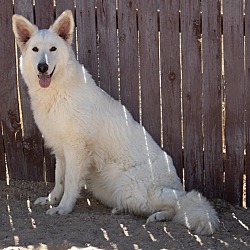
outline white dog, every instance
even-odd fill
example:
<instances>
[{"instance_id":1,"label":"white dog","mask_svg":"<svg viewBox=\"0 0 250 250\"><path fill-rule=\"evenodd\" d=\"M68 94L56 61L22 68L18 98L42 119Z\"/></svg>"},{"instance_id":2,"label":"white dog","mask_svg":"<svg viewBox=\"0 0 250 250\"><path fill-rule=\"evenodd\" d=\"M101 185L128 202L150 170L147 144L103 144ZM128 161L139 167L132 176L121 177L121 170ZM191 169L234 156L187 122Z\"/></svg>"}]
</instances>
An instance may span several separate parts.
<instances>
[{"instance_id":1,"label":"white dog","mask_svg":"<svg viewBox=\"0 0 250 250\"><path fill-rule=\"evenodd\" d=\"M21 15L13 15L13 30L18 44L22 53L20 64L21 71L28 88L35 120L46 141L46 145L52 149L56 157L55 187L48 197L39 197L34 204L42 204L59 205L49 209L46 214L66 214L71 213L82 186L86 184L88 188L93 192L94 196L106 205L113 208L112 213L125 212L149 216L147 222L163 220L173 220L184 225L196 233L205 234L212 234L218 226L219 221L215 211L206 199L199 193L195 191L186 193L176 173L171 157L161 149L143 127L134 120L125 107L112 98L99 88L83 66L76 61L71 45L74 28L74 23L71 11L62 13L48 30L40 30Z\"/></svg>"}]
</instances>

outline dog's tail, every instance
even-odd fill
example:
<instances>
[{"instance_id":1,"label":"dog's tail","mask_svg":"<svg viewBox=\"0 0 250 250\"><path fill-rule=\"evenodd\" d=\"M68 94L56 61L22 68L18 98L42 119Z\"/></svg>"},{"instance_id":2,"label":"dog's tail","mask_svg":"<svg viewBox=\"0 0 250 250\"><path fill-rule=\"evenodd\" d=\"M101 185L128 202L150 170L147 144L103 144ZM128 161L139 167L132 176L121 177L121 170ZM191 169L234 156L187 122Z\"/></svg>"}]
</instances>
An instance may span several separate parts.
<instances>
[{"instance_id":1,"label":"dog's tail","mask_svg":"<svg viewBox=\"0 0 250 250\"><path fill-rule=\"evenodd\" d=\"M214 233L218 229L219 221L217 214L215 210L211 205L208 200L197 191L192 191L181 195L177 195L177 201L175 207L175 214L172 220L183 225L184 225L192 231L193 231L197 234L204 234L209 235Z\"/></svg>"},{"instance_id":2,"label":"dog's tail","mask_svg":"<svg viewBox=\"0 0 250 250\"><path fill-rule=\"evenodd\" d=\"M215 210L211 205L208 200L197 191L186 192L182 190L178 190L166 188L163 188L158 194L153 196L155 199L152 200L152 205L160 211L148 216L147 223L150 222L164 220L172 220L177 223L181 224L185 226L192 231L197 234L206 235L211 235L218 229L219 221L217 214Z\"/></svg>"}]
</instances>

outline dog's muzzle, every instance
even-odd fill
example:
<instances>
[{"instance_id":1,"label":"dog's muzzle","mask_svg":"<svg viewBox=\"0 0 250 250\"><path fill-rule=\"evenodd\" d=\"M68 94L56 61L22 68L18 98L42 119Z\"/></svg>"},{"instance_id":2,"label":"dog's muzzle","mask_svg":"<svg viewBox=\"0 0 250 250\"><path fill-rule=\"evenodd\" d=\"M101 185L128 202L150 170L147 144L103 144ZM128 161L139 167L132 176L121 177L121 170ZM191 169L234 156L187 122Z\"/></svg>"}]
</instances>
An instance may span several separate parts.
<instances>
[{"instance_id":1,"label":"dog's muzzle","mask_svg":"<svg viewBox=\"0 0 250 250\"><path fill-rule=\"evenodd\" d=\"M46 88L49 87L50 83L51 83L51 79L55 70L55 66L51 74L48 74L47 72L49 67L47 63L39 63L37 67L37 68L39 72L38 79L39 77L39 83L42 88Z\"/></svg>"}]
</instances>

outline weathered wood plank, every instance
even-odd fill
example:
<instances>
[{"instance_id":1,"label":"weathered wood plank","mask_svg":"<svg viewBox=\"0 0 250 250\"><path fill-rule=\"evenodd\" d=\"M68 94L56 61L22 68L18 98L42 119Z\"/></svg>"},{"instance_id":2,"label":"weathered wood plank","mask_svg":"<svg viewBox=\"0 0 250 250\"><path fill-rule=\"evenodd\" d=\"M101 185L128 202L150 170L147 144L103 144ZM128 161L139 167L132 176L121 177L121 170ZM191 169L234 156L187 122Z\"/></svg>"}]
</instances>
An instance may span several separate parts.
<instances>
[{"instance_id":1,"label":"weathered wood plank","mask_svg":"<svg viewBox=\"0 0 250 250\"><path fill-rule=\"evenodd\" d=\"M29 180L33 180L35 181L39 180L43 180L43 161L44 163L43 154L43 142L42 137L34 121L33 116L30 105L30 99L28 94L27 87L21 75L20 68L18 71L18 79L20 95L22 115L23 129L23 146L24 162L22 162L23 167L25 167L27 174L26 178ZM22 15L27 18L32 22L34 22L34 17L32 1L28 0L21 0L19 1L15 1L14 5L14 9L15 13ZM18 58L20 57L20 53L18 53Z\"/></svg>"},{"instance_id":2,"label":"weathered wood plank","mask_svg":"<svg viewBox=\"0 0 250 250\"><path fill-rule=\"evenodd\" d=\"M11 179L22 179L26 174L20 163L22 164L23 160L22 147L22 134L19 113L18 100L17 96L16 71L16 64L15 51L14 36L12 32L12 20L13 8L12 1L4 1L0 0L0 25L3 36L0 36L0 54L2 55L2 59L0 61L0 87L1 91L0 102L0 119L2 124L2 128L4 144L8 167L9 175Z\"/></svg>"},{"instance_id":3,"label":"weathered wood plank","mask_svg":"<svg viewBox=\"0 0 250 250\"><path fill-rule=\"evenodd\" d=\"M6 171L5 156L4 144L3 139L2 133L0 133L0 180L6 180ZM0 124L0 128L2 132L2 127ZM1 85L1 79L0 81L0 87Z\"/></svg>"},{"instance_id":4,"label":"weathered wood plank","mask_svg":"<svg viewBox=\"0 0 250 250\"><path fill-rule=\"evenodd\" d=\"M185 184L187 191L194 188L200 191L203 189L203 146L202 123L202 92L201 69L201 40L200 0L194 0L192 1L180 0L181 12L181 37L182 59L182 85L183 111L184 155L184 164Z\"/></svg>"},{"instance_id":5,"label":"weathered wood plank","mask_svg":"<svg viewBox=\"0 0 250 250\"><path fill-rule=\"evenodd\" d=\"M204 171L205 175L204 190L205 195L210 198L214 197L223 198L223 163L222 140L222 80L221 76L222 72L221 59L222 55L221 36L221 1L219 0L214 1L204 0L202 3L202 39L203 61L203 120L204 142Z\"/></svg>"},{"instance_id":6,"label":"weathered wood plank","mask_svg":"<svg viewBox=\"0 0 250 250\"><path fill-rule=\"evenodd\" d=\"M96 24L95 5L95 1L91 0L85 0L87 1L76 2L76 22L77 28L78 50L78 58L79 62L83 64L92 76L95 81L98 82L98 76L97 53L97 37Z\"/></svg>"},{"instance_id":7,"label":"weathered wood plank","mask_svg":"<svg viewBox=\"0 0 250 250\"><path fill-rule=\"evenodd\" d=\"M47 1L41 0L36 0L35 3L35 22L39 29L48 29L53 22L54 20L54 7L53 0L45 0Z\"/></svg>"},{"instance_id":8,"label":"weathered wood plank","mask_svg":"<svg viewBox=\"0 0 250 250\"><path fill-rule=\"evenodd\" d=\"M133 3L131 0L119 0L118 5L118 17L119 39L119 49L120 83L120 91L121 101L131 113L135 120L139 121L139 69L138 46L137 16L135 0Z\"/></svg>"},{"instance_id":9,"label":"weathered wood plank","mask_svg":"<svg viewBox=\"0 0 250 250\"><path fill-rule=\"evenodd\" d=\"M56 0L56 17L57 17L61 14L66 10L71 10L74 15L75 6L74 8L74 0Z\"/></svg>"},{"instance_id":10,"label":"weathered wood plank","mask_svg":"<svg viewBox=\"0 0 250 250\"><path fill-rule=\"evenodd\" d=\"M232 1L228 0L224 0L223 5L224 21L223 19L224 49L225 84L226 104L226 122L225 131L226 153L225 178L225 198L229 201L236 204L241 204L242 200L243 177L244 159L244 55L243 32L243 0L237 0Z\"/></svg>"},{"instance_id":11,"label":"weathered wood plank","mask_svg":"<svg viewBox=\"0 0 250 250\"><path fill-rule=\"evenodd\" d=\"M50 27L50 26L54 21L54 9L53 0L48 1L50 0L45 1L41 0L36 0L35 3L35 20L36 24L39 28L40 29L46 29ZM44 148L45 164L45 170L46 180L49 181L54 181L54 177L55 173L54 168L55 170L55 160L53 155L51 155L51 150L47 148Z\"/></svg>"},{"instance_id":12,"label":"weathered wood plank","mask_svg":"<svg viewBox=\"0 0 250 250\"><path fill-rule=\"evenodd\" d=\"M246 122L245 126L246 136L246 160L245 164L246 182L246 192L247 190L246 197L246 202L247 207L250 207L250 1L246 0L245 3L245 48L245 53L246 67L245 65L246 71L246 81L245 85L246 91L246 99L245 97L246 103L246 108L245 106L246 114Z\"/></svg>"},{"instance_id":13,"label":"weathered wood plank","mask_svg":"<svg viewBox=\"0 0 250 250\"><path fill-rule=\"evenodd\" d=\"M99 57L100 87L116 99L119 99L118 78L118 53L117 38L116 15L116 0L103 0L101 1L97 1L97 25L99 40L98 44L99 50L98 49Z\"/></svg>"},{"instance_id":14,"label":"weathered wood plank","mask_svg":"<svg viewBox=\"0 0 250 250\"><path fill-rule=\"evenodd\" d=\"M182 137L181 128L181 90L180 67L180 45L179 22L179 10L180 4L179 0L172 0L168 1L162 0L160 2L160 49L161 71L161 80L162 102L163 146L164 150L172 156L178 175L182 179L183 177Z\"/></svg>"},{"instance_id":15,"label":"weathered wood plank","mask_svg":"<svg viewBox=\"0 0 250 250\"><path fill-rule=\"evenodd\" d=\"M146 1L138 1L138 20L139 34L140 68L141 97L142 113L142 122L147 131L148 131L160 146L161 143L161 126L160 103L160 92L159 69L159 45L158 22L158 15L157 11L158 7L158 2L153 0Z\"/></svg>"}]
</instances>

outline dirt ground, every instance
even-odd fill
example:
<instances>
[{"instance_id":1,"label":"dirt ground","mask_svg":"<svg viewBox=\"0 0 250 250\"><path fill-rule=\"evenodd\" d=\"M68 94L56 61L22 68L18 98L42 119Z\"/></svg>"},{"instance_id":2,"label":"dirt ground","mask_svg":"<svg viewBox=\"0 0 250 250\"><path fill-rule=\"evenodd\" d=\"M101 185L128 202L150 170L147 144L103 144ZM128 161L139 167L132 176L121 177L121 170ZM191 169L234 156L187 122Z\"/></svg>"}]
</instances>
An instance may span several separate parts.
<instances>
[{"instance_id":1,"label":"dirt ground","mask_svg":"<svg viewBox=\"0 0 250 250\"><path fill-rule=\"evenodd\" d=\"M68 215L62 216L57 215L51 216L45 214L47 207L35 206L32 204L37 197L44 196L53 188L53 184L18 181L12 181L9 186L4 182L0 182L0 249L16 250L31 249L47 250L82 249L126 249L146 249L150 250L167 249L250 249L250 209L246 209L233 207L220 201L216 201L216 207L221 221L219 231L212 236L197 236L188 231L185 227L169 222L158 222L145 225L145 218L139 218L132 215L111 215L110 209L100 204L89 194L83 191L82 198L79 199L72 213Z\"/></svg>"}]
</instances>

